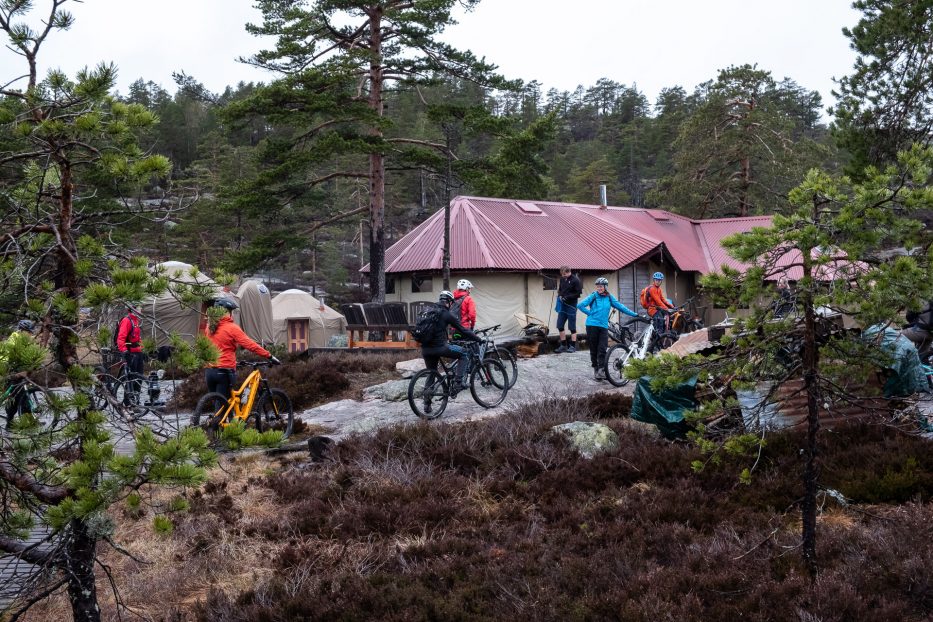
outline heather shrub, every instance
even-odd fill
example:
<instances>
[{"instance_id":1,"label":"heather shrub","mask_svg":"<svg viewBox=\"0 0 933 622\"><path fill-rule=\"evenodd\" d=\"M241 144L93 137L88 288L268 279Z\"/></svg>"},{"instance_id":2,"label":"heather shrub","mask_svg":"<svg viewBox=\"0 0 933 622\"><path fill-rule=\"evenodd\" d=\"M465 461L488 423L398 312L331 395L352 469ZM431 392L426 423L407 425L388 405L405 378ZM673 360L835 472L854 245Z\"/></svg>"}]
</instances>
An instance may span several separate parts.
<instances>
[{"instance_id":1,"label":"heather shrub","mask_svg":"<svg viewBox=\"0 0 933 622\"><path fill-rule=\"evenodd\" d=\"M864 620L923 619L933 616L933 544L928 536L932 511L923 501L930 469L928 442L888 428L860 426L835 429L822 446L825 485L872 506L852 509L826 498L818 529L821 575L811 583L796 551L800 537L794 505L800 497L801 433L771 435L750 486L739 483L734 470L718 466L694 475L689 466L698 456L690 446L670 443L618 419L602 419L621 435L619 451L584 461L549 431L551 426L569 419L604 418L611 401L555 400L525 406L501 417L465 425L421 422L348 438L332 447L328 461L301 465L253 481L270 491L278 512L249 526L246 537L284 544L270 561L272 576L238 592L212 590L194 612L199 620L644 620L779 619ZM215 486L192 504L192 516L225 513L227 491Z\"/></svg>"}]
</instances>

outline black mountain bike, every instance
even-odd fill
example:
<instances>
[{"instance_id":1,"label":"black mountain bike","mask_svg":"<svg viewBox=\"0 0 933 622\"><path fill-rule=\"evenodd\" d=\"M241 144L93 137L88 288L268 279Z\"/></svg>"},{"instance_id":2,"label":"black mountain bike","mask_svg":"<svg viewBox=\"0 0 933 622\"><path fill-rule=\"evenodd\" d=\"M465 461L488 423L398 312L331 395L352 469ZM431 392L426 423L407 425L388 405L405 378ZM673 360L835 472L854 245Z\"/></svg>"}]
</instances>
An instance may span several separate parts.
<instances>
[{"instance_id":1,"label":"black mountain bike","mask_svg":"<svg viewBox=\"0 0 933 622\"><path fill-rule=\"evenodd\" d=\"M454 396L450 388L457 377L457 359L439 360L439 370L422 370L413 376L408 386L408 400L411 408L418 417L426 419L435 419L445 411L449 400ZM494 408L503 402L509 389L509 376L504 365L499 361L486 356L486 342L472 342L461 345L468 350L470 370L468 374L470 390L474 401L485 408Z\"/></svg>"}]
</instances>

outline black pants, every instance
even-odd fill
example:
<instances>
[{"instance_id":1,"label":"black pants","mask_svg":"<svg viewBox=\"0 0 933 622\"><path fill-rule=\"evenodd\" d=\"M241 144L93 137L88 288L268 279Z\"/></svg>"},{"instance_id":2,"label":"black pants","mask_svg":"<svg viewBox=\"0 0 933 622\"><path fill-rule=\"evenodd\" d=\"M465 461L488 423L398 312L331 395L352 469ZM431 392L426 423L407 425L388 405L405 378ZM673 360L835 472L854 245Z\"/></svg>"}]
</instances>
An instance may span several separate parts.
<instances>
[{"instance_id":1,"label":"black pants","mask_svg":"<svg viewBox=\"0 0 933 622\"><path fill-rule=\"evenodd\" d=\"M208 368L205 373L205 377L207 386L209 392L216 392L220 393L226 397L230 396L235 377L235 370L227 368Z\"/></svg>"},{"instance_id":2,"label":"black pants","mask_svg":"<svg viewBox=\"0 0 933 622\"><path fill-rule=\"evenodd\" d=\"M21 378L11 378L8 383L12 388L12 390L5 407L7 418L6 425L8 429L17 413L23 414L32 412L31 403L26 389L28 385L27 381Z\"/></svg>"},{"instance_id":3,"label":"black pants","mask_svg":"<svg viewBox=\"0 0 933 622\"><path fill-rule=\"evenodd\" d=\"M437 348L423 348L422 353L426 368L436 370L441 357L458 359L456 370L457 377L461 380L461 385L466 386L468 379L466 376L469 369L469 352L464 348L454 344L450 344Z\"/></svg>"},{"instance_id":4,"label":"black pants","mask_svg":"<svg viewBox=\"0 0 933 622\"><path fill-rule=\"evenodd\" d=\"M587 342L590 352L591 364L594 369L603 369L605 365L608 342L608 329L600 327L587 325L586 328Z\"/></svg>"},{"instance_id":5,"label":"black pants","mask_svg":"<svg viewBox=\"0 0 933 622\"><path fill-rule=\"evenodd\" d=\"M137 400L141 390L142 377L144 369L144 352L125 352L124 357L127 367L127 377L131 379L124 391L124 403L128 403L132 400Z\"/></svg>"}]
</instances>

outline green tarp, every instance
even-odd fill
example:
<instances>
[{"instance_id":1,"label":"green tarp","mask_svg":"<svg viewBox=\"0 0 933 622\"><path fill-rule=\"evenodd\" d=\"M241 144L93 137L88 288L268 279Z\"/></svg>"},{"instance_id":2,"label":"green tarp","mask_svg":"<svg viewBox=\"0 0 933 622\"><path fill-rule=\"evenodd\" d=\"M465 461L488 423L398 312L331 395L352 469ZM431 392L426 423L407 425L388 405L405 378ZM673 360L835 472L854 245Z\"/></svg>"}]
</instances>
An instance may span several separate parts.
<instances>
[{"instance_id":1,"label":"green tarp","mask_svg":"<svg viewBox=\"0 0 933 622\"><path fill-rule=\"evenodd\" d=\"M665 438L671 439L684 437L689 428L684 419L683 414L684 410L694 410L698 404L695 398L696 377L673 388L654 393L650 386L651 378L646 376L638 380L634 391L631 415L635 420L656 425Z\"/></svg>"},{"instance_id":2,"label":"green tarp","mask_svg":"<svg viewBox=\"0 0 933 622\"><path fill-rule=\"evenodd\" d=\"M892 373L887 379L883 388L885 397L908 396L918 392L929 392L929 386L922 368L916 348L912 342L893 328L874 325L865 330L862 335L864 339L878 343L883 350L892 357L888 370Z\"/></svg>"}]
</instances>

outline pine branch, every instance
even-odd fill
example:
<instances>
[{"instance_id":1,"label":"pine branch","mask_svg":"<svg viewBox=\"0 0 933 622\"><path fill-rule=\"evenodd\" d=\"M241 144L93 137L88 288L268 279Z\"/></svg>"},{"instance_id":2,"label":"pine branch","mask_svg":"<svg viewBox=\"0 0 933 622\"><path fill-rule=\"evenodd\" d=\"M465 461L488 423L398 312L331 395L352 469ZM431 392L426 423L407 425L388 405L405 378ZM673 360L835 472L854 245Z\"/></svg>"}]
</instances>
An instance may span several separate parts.
<instances>
[{"instance_id":1,"label":"pine branch","mask_svg":"<svg viewBox=\"0 0 933 622\"><path fill-rule=\"evenodd\" d=\"M67 488L59 486L52 486L42 483L29 474L18 471L11 462L0 461L0 478L19 490L31 494L44 503L49 504L57 504L69 496L70 492ZM4 548L1 543L0 548Z\"/></svg>"}]
</instances>

